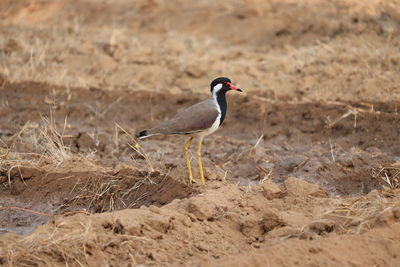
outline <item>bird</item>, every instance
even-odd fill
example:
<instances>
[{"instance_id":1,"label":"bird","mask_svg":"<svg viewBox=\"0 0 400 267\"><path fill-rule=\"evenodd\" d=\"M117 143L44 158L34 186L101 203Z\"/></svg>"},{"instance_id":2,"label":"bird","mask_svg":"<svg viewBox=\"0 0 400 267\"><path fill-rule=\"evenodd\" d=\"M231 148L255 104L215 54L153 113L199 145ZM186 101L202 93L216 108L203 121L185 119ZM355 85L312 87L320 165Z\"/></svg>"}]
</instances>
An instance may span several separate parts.
<instances>
[{"instance_id":1,"label":"bird","mask_svg":"<svg viewBox=\"0 0 400 267\"><path fill-rule=\"evenodd\" d=\"M218 77L210 83L211 98L207 99L203 101L178 111L175 116L150 129L141 131L136 135L140 139L148 138L152 136L163 135L188 135L190 136L184 147L185 156L187 165L189 182L191 184L196 182L193 176L188 150L194 138L195 137L199 137L197 150L197 159L200 171L200 176L202 184L205 184L205 180L201 157L201 151L203 138L215 132L222 124L224 122L227 110L226 92L233 90L239 92L243 92L243 90L233 85L230 79L226 77Z\"/></svg>"}]
</instances>

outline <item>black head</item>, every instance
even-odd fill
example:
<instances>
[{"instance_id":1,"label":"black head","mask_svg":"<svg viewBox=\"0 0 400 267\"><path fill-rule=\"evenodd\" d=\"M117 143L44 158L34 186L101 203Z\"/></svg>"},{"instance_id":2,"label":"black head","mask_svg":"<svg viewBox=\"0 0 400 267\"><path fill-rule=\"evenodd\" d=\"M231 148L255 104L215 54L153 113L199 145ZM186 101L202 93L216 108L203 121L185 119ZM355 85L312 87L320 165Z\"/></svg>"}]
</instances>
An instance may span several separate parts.
<instances>
[{"instance_id":1,"label":"black head","mask_svg":"<svg viewBox=\"0 0 400 267\"><path fill-rule=\"evenodd\" d=\"M235 90L241 92L243 91L239 88L233 85L230 79L225 77L219 77L212 81L210 85L210 89L212 94L219 92L221 92L225 93L230 90Z\"/></svg>"}]
</instances>

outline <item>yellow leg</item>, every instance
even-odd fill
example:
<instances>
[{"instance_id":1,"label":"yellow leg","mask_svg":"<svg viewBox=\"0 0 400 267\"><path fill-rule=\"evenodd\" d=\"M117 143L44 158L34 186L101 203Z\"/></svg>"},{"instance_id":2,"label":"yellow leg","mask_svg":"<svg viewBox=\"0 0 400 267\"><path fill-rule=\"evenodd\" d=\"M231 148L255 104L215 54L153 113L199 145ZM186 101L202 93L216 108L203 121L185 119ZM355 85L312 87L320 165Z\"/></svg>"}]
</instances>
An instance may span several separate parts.
<instances>
[{"instance_id":1,"label":"yellow leg","mask_svg":"<svg viewBox=\"0 0 400 267\"><path fill-rule=\"evenodd\" d=\"M188 150L192 142L193 138L194 137L190 137L190 138L187 143L186 143L184 147L185 151L185 154L187 165L189 176L189 181L191 185L194 182L196 182L193 178L191 166L189 157L189 153Z\"/></svg>"},{"instance_id":2,"label":"yellow leg","mask_svg":"<svg viewBox=\"0 0 400 267\"><path fill-rule=\"evenodd\" d=\"M205 184L205 179L203 169L201 158L201 149L203 137L200 137L198 145L197 155L198 157L198 163L200 171L200 173L202 184Z\"/></svg>"}]
</instances>

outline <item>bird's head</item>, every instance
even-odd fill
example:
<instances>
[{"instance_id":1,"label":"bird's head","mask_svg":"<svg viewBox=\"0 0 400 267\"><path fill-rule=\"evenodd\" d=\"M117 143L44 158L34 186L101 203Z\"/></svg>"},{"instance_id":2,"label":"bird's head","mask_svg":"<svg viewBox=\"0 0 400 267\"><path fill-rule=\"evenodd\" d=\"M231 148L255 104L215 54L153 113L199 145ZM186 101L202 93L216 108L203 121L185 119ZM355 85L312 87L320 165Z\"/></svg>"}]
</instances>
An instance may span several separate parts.
<instances>
[{"instance_id":1,"label":"bird's head","mask_svg":"<svg viewBox=\"0 0 400 267\"><path fill-rule=\"evenodd\" d=\"M210 89L212 94L215 95L220 92L226 93L227 91L232 90L233 90L241 92L243 91L239 88L233 85L230 79L225 77L220 77L213 80L210 85Z\"/></svg>"}]
</instances>

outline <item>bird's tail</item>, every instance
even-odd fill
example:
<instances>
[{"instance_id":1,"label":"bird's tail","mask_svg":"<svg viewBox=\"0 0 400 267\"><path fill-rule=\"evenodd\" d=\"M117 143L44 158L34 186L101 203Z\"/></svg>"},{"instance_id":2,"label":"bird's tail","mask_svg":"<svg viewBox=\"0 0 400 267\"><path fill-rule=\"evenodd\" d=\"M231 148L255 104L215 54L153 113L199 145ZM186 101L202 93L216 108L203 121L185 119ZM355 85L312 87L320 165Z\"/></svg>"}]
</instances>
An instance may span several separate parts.
<instances>
[{"instance_id":1,"label":"bird's tail","mask_svg":"<svg viewBox=\"0 0 400 267\"><path fill-rule=\"evenodd\" d=\"M147 137L151 136L152 135L148 135L147 130L144 130L142 131L137 134L137 138L142 139L146 138Z\"/></svg>"},{"instance_id":2,"label":"bird's tail","mask_svg":"<svg viewBox=\"0 0 400 267\"><path fill-rule=\"evenodd\" d=\"M159 133L154 133L153 134L152 129L150 130L144 130L140 132L136 135L137 138L142 139L146 138L151 136L160 135Z\"/></svg>"}]
</instances>

